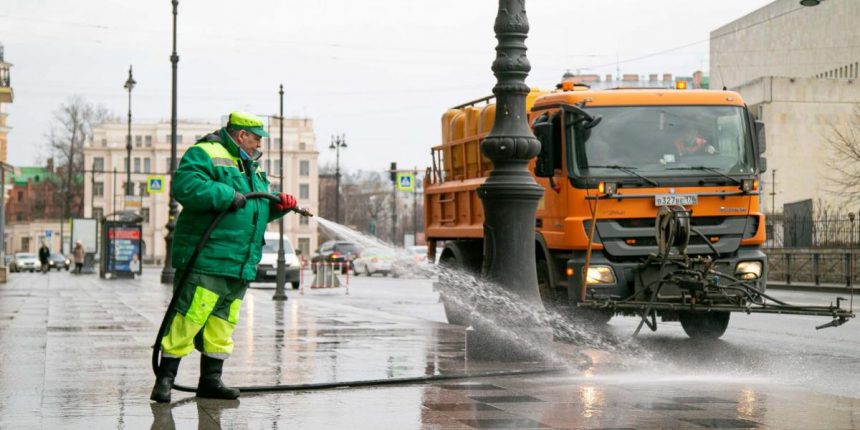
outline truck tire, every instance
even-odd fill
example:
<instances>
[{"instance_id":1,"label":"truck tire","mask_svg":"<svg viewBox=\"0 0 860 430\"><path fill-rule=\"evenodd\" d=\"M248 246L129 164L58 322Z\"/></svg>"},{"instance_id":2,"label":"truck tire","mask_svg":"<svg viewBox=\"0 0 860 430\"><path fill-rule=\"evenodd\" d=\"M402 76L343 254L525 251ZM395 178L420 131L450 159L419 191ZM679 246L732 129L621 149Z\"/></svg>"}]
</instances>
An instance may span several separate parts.
<instances>
[{"instance_id":1,"label":"truck tire","mask_svg":"<svg viewBox=\"0 0 860 430\"><path fill-rule=\"evenodd\" d=\"M678 313L679 320L686 334L692 339L715 340L721 337L725 332L729 324L730 316L730 312L704 312L684 311Z\"/></svg>"},{"instance_id":2,"label":"truck tire","mask_svg":"<svg viewBox=\"0 0 860 430\"><path fill-rule=\"evenodd\" d=\"M462 293L462 286L457 284L462 281L447 273L444 268L456 270L469 275L479 276L482 256L482 244L478 241L471 242L463 241L455 241L446 245L440 257L439 264L443 269L439 278L439 287L440 299L443 305L449 324L469 326L471 309L463 303L463 297L457 293L458 300L453 300L454 292Z\"/></svg>"}]
</instances>

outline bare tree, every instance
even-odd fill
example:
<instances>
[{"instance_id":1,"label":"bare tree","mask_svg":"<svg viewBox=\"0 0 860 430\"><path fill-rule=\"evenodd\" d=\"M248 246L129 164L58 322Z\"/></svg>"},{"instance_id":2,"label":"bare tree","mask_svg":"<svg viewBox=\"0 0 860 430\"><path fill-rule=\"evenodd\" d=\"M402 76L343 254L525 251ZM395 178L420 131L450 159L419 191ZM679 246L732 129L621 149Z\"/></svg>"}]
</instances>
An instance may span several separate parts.
<instances>
[{"instance_id":1,"label":"bare tree","mask_svg":"<svg viewBox=\"0 0 860 430\"><path fill-rule=\"evenodd\" d=\"M63 219L73 216L80 216L83 211L83 197L84 165L83 148L86 142L92 139L93 128L105 122L117 121L117 118L113 115L102 105L93 105L80 96L74 95L61 104L55 112L51 127L47 134L48 150L56 161L56 178L60 186L59 192L64 193ZM64 222L61 220L61 239Z\"/></svg>"},{"instance_id":2,"label":"bare tree","mask_svg":"<svg viewBox=\"0 0 860 430\"><path fill-rule=\"evenodd\" d=\"M834 184L838 185L838 190L833 190L846 199L847 204L860 201L860 105L856 105L852 117L846 124L830 124L830 135L826 138L831 151L831 156L828 163L829 170L828 179Z\"/></svg>"}]
</instances>

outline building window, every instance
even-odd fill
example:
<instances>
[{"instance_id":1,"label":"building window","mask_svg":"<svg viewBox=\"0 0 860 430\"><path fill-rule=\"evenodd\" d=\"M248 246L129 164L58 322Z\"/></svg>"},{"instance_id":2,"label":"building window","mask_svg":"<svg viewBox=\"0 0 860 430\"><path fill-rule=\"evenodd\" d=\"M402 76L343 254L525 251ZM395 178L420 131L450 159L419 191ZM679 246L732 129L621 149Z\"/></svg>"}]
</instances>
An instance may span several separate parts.
<instances>
[{"instance_id":1,"label":"building window","mask_svg":"<svg viewBox=\"0 0 860 430\"><path fill-rule=\"evenodd\" d=\"M28 237L24 237L22 238L21 239L21 251L27 252L30 248L30 238Z\"/></svg>"},{"instance_id":2,"label":"building window","mask_svg":"<svg viewBox=\"0 0 860 430\"><path fill-rule=\"evenodd\" d=\"M104 183L102 182L94 182L93 185L93 195L96 197L102 197L104 194Z\"/></svg>"},{"instance_id":3,"label":"building window","mask_svg":"<svg viewBox=\"0 0 860 430\"><path fill-rule=\"evenodd\" d=\"M107 144L107 140L106 138L102 138L101 141L101 145L102 147L106 147L108 146Z\"/></svg>"},{"instance_id":4,"label":"building window","mask_svg":"<svg viewBox=\"0 0 860 430\"><path fill-rule=\"evenodd\" d=\"M182 142L182 137L184 137L180 134L178 134L177 137L177 145L180 145ZM168 134L166 138L167 143L170 144L172 135L170 134Z\"/></svg>"},{"instance_id":5,"label":"building window","mask_svg":"<svg viewBox=\"0 0 860 430\"><path fill-rule=\"evenodd\" d=\"M281 139L279 138L275 138L274 140L274 144L276 149L280 148L281 143Z\"/></svg>"},{"instance_id":6,"label":"building window","mask_svg":"<svg viewBox=\"0 0 860 430\"><path fill-rule=\"evenodd\" d=\"M143 138L141 135L137 135L136 137L135 135L135 147L140 147L142 146Z\"/></svg>"},{"instance_id":7,"label":"building window","mask_svg":"<svg viewBox=\"0 0 860 430\"><path fill-rule=\"evenodd\" d=\"M265 161L265 168L264 168L266 172L270 172L271 163L269 162L272 161L268 159L266 160Z\"/></svg>"},{"instance_id":8,"label":"building window","mask_svg":"<svg viewBox=\"0 0 860 430\"><path fill-rule=\"evenodd\" d=\"M309 185L307 184L300 184L299 189L299 198L302 199L309 199Z\"/></svg>"},{"instance_id":9,"label":"building window","mask_svg":"<svg viewBox=\"0 0 860 430\"><path fill-rule=\"evenodd\" d=\"M282 175L281 174L281 164L280 160L274 160L274 170L275 170L274 174L278 176Z\"/></svg>"},{"instance_id":10,"label":"building window","mask_svg":"<svg viewBox=\"0 0 860 430\"><path fill-rule=\"evenodd\" d=\"M18 191L17 194L17 201L19 202L23 201L24 195L23 191Z\"/></svg>"},{"instance_id":11,"label":"building window","mask_svg":"<svg viewBox=\"0 0 860 430\"><path fill-rule=\"evenodd\" d=\"M152 135L146 135L144 138L144 143L145 147L151 147L152 145Z\"/></svg>"},{"instance_id":12,"label":"building window","mask_svg":"<svg viewBox=\"0 0 860 430\"><path fill-rule=\"evenodd\" d=\"M309 176L309 161L307 160L300 160L299 171L299 175L303 177L305 177Z\"/></svg>"},{"instance_id":13,"label":"building window","mask_svg":"<svg viewBox=\"0 0 860 430\"><path fill-rule=\"evenodd\" d=\"M94 157L93 160L93 170L96 171L103 171L104 169L104 158L102 157Z\"/></svg>"},{"instance_id":14,"label":"building window","mask_svg":"<svg viewBox=\"0 0 860 430\"><path fill-rule=\"evenodd\" d=\"M150 223L150 209L148 208L141 208L141 216L144 220L142 222L147 224Z\"/></svg>"},{"instance_id":15,"label":"building window","mask_svg":"<svg viewBox=\"0 0 860 430\"><path fill-rule=\"evenodd\" d=\"M306 142L302 141L300 141L299 144L299 150L305 150L306 148Z\"/></svg>"},{"instance_id":16,"label":"building window","mask_svg":"<svg viewBox=\"0 0 860 430\"><path fill-rule=\"evenodd\" d=\"M144 163L143 172L146 173L150 173L151 163L151 161L149 157L147 157L143 159Z\"/></svg>"},{"instance_id":17,"label":"building window","mask_svg":"<svg viewBox=\"0 0 860 430\"><path fill-rule=\"evenodd\" d=\"M146 182L142 182L140 183L139 184L139 194L142 198L143 197L149 196L149 193L147 189L147 184Z\"/></svg>"},{"instance_id":18,"label":"building window","mask_svg":"<svg viewBox=\"0 0 860 430\"><path fill-rule=\"evenodd\" d=\"M309 217L304 216L300 216L299 220L299 224L303 226L307 226L309 223Z\"/></svg>"},{"instance_id":19,"label":"building window","mask_svg":"<svg viewBox=\"0 0 860 430\"><path fill-rule=\"evenodd\" d=\"M100 220L103 216L103 209L99 207L94 207L92 210L92 217L95 219Z\"/></svg>"},{"instance_id":20,"label":"building window","mask_svg":"<svg viewBox=\"0 0 860 430\"><path fill-rule=\"evenodd\" d=\"M133 172L136 173L140 173L141 165L141 160L138 156L133 159L134 163Z\"/></svg>"}]
</instances>

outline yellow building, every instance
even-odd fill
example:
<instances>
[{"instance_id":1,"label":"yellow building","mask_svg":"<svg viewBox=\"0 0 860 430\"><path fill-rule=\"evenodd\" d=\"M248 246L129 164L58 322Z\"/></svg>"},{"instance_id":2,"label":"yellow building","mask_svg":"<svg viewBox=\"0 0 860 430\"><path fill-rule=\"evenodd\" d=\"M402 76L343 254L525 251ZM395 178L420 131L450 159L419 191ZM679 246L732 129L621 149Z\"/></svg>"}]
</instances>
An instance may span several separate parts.
<instances>
[{"instance_id":1,"label":"yellow building","mask_svg":"<svg viewBox=\"0 0 860 430\"><path fill-rule=\"evenodd\" d=\"M13 102L13 93L10 78L10 68L13 65L4 61L4 52L2 44L0 44L0 162L7 162L7 151L8 133L9 129L7 125L7 117L5 105Z\"/></svg>"}]
</instances>

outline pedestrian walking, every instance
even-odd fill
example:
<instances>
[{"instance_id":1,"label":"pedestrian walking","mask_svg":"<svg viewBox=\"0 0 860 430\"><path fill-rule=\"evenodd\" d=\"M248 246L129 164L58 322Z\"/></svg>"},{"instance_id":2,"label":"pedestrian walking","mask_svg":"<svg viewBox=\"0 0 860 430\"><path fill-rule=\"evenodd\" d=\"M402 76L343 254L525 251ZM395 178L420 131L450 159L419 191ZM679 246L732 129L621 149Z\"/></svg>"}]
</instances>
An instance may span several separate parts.
<instances>
[{"instance_id":1,"label":"pedestrian walking","mask_svg":"<svg viewBox=\"0 0 860 430\"><path fill-rule=\"evenodd\" d=\"M84 264L85 256L85 250L83 246L81 241L77 241L73 250L73 255L75 266L75 273L80 274L82 270Z\"/></svg>"},{"instance_id":2,"label":"pedestrian walking","mask_svg":"<svg viewBox=\"0 0 860 430\"><path fill-rule=\"evenodd\" d=\"M38 256L41 266L40 268L42 273L45 274L47 273L49 269L48 265L50 254L50 250L45 242L42 242L41 246L38 251Z\"/></svg>"},{"instance_id":3,"label":"pedestrian walking","mask_svg":"<svg viewBox=\"0 0 860 430\"><path fill-rule=\"evenodd\" d=\"M239 311L248 282L256 278L256 265L260 261L266 225L297 206L295 198L287 193L279 193L280 202L276 204L260 199L246 200L244 194L251 192L269 192L269 180L257 161L261 155L261 137L268 137L261 119L248 113L232 112L226 126L204 137L186 151L174 175L173 194L182 207L176 223L172 248L172 264L175 270L174 294L178 294L175 311L167 333L161 340L162 354L151 399L158 402L169 402L171 389L181 358L197 349L201 352L200 373L197 390L197 397L224 399L236 399L240 390L224 386L221 378L224 360L233 352L232 334L238 321ZM225 210L229 210L200 251L195 267L185 267L213 216ZM185 270L191 270L184 284L178 285Z\"/></svg>"}]
</instances>

